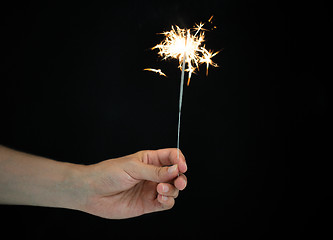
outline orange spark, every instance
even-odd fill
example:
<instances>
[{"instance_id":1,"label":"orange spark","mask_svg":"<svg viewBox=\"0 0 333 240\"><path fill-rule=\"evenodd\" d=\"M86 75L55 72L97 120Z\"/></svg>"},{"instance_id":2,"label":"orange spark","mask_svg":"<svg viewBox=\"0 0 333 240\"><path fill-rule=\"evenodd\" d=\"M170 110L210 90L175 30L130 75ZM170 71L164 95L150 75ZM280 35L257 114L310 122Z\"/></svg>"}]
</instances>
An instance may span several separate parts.
<instances>
[{"instance_id":1,"label":"orange spark","mask_svg":"<svg viewBox=\"0 0 333 240\"><path fill-rule=\"evenodd\" d=\"M161 69L146 68L142 70L147 71L151 71L159 74L159 75L167 77L166 74L164 74L161 70Z\"/></svg>"}]
</instances>

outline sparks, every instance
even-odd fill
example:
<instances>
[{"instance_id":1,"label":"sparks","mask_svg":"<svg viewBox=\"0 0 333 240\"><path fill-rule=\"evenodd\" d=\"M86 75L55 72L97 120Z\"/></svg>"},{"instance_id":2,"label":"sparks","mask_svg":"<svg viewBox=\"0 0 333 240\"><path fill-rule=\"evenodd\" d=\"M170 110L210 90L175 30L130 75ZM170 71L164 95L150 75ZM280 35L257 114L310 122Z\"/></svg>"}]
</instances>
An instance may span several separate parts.
<instances>
[{"instance_id":1,"label":"sparks","mask_svg":"<svg viewBox=\"0 0 333 240\"><path fill-rule=\"evenodd\" d=\"M206 71L208 71L208 66L211 65L217 68L217 65L210 59L214 56L219 52L213 52L205 48L205 45L201 44L205 41L205 33L206 29L203 29L204 23L200 23L195 25L192 29L182 29L177 26L171 26L171 30L161 33L166 37L163 41L152 48L153 50L158 49L159 50L158 54L163 57L163 61L169 58L173 58L179 60L179 68L188 72L188 78L187 85L189 85L192 74L198 69L200 64L207 63Z\"/></svg>"},{"instance_id":2,"label":"sparks","mask_svg":"<svg viewBox=\"0 0 333 240\"><path fill-rule=\"evenodd\" d=\"M151 71L157 73L162 76L167 77L166 74L164 74L161 70L161 69L146 68L142 70L147 71Z\"/></svg>"}]
</instances>

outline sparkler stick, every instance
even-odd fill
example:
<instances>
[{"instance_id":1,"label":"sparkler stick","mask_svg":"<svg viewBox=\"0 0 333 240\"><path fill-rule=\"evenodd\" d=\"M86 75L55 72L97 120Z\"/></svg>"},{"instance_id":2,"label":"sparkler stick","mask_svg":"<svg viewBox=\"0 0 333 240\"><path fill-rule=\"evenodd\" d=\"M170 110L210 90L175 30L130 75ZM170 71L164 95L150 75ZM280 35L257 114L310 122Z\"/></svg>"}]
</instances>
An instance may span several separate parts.
<instances>
[{"instance_id":1,"label":"sparkler stick","mask_svg":"<svg viewBox=\"0 0 333 240\"><path fill-rule=\"evenodd\" d=\"M203 28L204 24L200 23L201 24L196 24L194 28L190 29L182 29L177 26L172 26L170 31L163 32L162 34L165 35L165 39L161 43L156 45L152 49L157 49L159 50L158 54L163 57L163 60L170 58L178 59L179 63L179 67L181 70L181 80L180 85L179 106L178 121L177 142L177 158L179 159L181 113L184 81L185 71L188 72L188 78L187 85L189 85L192 73L195 73L195 69L199 69L199 65L205 63L206 65L206 75L208 75L208 68L210 64L215 67L219 66L210 59L219 53L207 50L203 44L205 35L204 36L204 32L208 30ZM158 73L161 75L166 76L160 69L147 68L143 70L152 71ZM208 21L212 23L213 15ZM194 34L190 33L195 30Z\"/></svg>"},{"instance_id":2,"label":"sparkler stick","mask_svg":"<svg viewBox=\"0 0 333 240\"><path fill-rule=\"evenodd\" d=\"M178 124L177 141L177 159L179 160L180 141L180 134L181 116L181 111L182 105L183 93L184 79L185 67L186 55L184 52L184 56L182 66L181 80L180 87L179 104Z\"/></svg>"}]
</instances>

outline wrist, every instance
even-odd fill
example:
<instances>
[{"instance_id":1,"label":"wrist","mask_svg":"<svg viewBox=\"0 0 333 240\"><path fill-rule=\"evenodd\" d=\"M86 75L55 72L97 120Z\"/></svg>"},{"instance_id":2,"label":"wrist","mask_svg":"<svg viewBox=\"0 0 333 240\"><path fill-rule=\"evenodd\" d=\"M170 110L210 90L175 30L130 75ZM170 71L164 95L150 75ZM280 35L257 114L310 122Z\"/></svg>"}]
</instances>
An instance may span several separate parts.
<instances>
[{"instance_id":1,"label":"wrist","mask_svg":"<svg viewBox=\"0 0 333 240\"><path fill-rule=\"evenodd\" d=\"M64 170L64 175L60 184L59 183L58 200L59 200L54 207L58 207L71 209L78 210L83 210L86 203L88 189L88 185L86 181L87 170L88 166L75 164L64 163L68 166L65 172Z\"/></svg>"}]
</instances>

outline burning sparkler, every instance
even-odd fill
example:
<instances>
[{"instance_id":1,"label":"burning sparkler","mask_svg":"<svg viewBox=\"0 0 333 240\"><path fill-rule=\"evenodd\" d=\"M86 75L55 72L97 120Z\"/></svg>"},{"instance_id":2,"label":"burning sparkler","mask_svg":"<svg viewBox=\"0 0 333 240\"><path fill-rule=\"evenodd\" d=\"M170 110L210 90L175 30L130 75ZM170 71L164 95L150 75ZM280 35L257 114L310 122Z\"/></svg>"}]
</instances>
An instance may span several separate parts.
<instances>
[{"instance_id":1,"label":"burning sparkler","mask_svg":"<svg viewBox=\"0 0 333 240\"><path fill-rule=\"evenodd\" d=\"M152 48L152 50L157 49L159 50L158 54L163 57L163 61L169 58L173 58L179 60L179 67L181 70L181 77L180 90L179 103L178 126L177 144L178 152L178 159L179 157L179 149L180 127L181 112L183 92L184 78L185 71L188 72L188 76L187 85L189 85L192 74L198 69L199 71L199 65L206 64L206 75L208 75L208 69L211 64L214 68L219 66L210 59L215 56L219 52L214 52L206 49L203 43L205 38L205 33L206 29L203 29L204 23L200 23L195 25L192 29L182 29L177 26L171 26L171 30L161 33L166 37L163 41ZM143 70L152 71L164 76L166 75L159 69L155 69L147 68ZM208 20L211 24L213 16Z\"/></svg>"}]
</instances>

